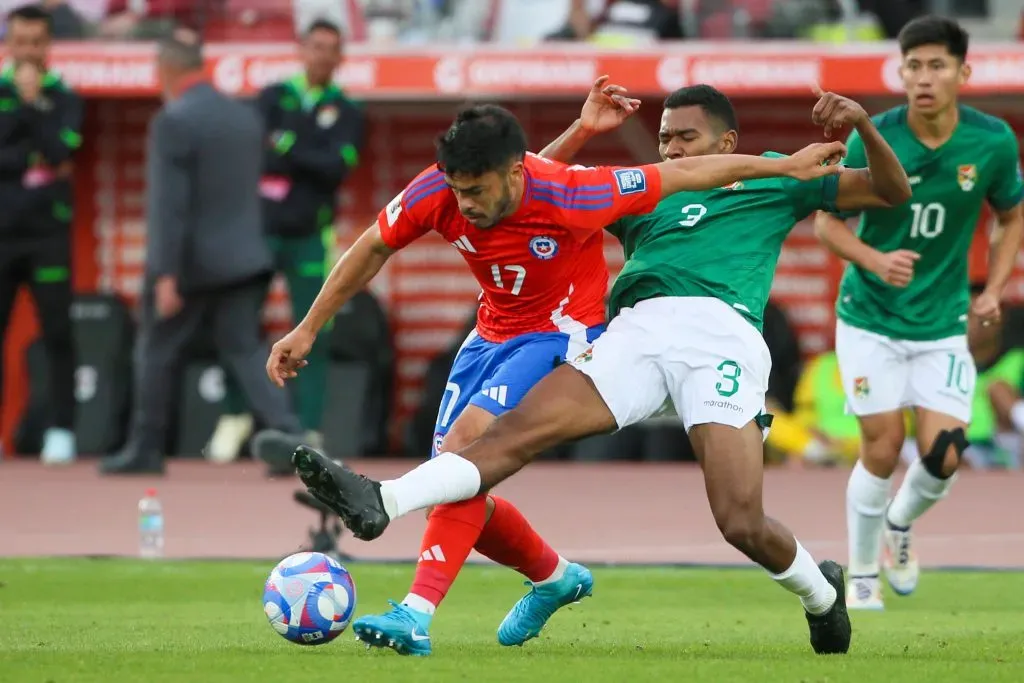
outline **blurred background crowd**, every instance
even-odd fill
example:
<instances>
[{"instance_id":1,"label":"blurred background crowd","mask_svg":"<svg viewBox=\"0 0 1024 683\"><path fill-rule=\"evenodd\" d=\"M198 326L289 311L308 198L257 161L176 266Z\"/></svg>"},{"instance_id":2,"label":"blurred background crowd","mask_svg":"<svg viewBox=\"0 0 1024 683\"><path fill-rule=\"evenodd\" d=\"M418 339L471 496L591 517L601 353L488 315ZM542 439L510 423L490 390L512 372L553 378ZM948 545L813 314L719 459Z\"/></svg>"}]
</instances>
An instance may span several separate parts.
<instances>
[{"instance_id":1,"label":"blurred background crowd","mask_svg":"<svg viewBox=\"0 0 1024 683\"><path fill-rule=\"evenodd\" d=\"M0 305L7 331L3 421L6 457L37 457L54 464L129 450L128 470L160 471L164 453L227 462L248 457L249 439L270 418L339 456L428 455L435 418L455 351L475 321L475 287L450 246L432 243L397 263L387 275L343 309L322 341L307 379L293 387L291 409L276 412L222 369L226 363L222 340L200 321L175 349L174 385L156 388L169 414L143 435L132 379L155 353L132 353L145 326L136 311L152 255L146 240L153 228L161 173L143 171L163 138L153 130L160 92L112 94L95 90L81 95L67 157L30 162L52 182L68 184L66 213L50 247L64 254L63 271L48 269L49 281L7 267L15 261L0 259L7 282ZM353 96L338 78L347 56L368 46L372 55L487 43L524 52L565 40L605 52L656 45L685 54L688 41L719 41L727 46L768 39L817 43L825 51L890 39L912 17L929 11L957 16L971 33L974 46L1024 38L1020 0L46 0L37 5L50 25L53 41L89 41L93 55L116 61L118 43L175 37L181 52L167 56L180 88L204 74L203 50L224 45L291 46L297 56L285 95L277 81L241 98L259 110L266 130L253 143L262 165L253 175L252 197L261 196L261 217L251 220L252 240L265 240L274 277L256 288L263 322L261 350L310 304L334 258L387 200L431 160L430 140L460 104L450 97L375 100L372 85ZM832 345L832 303L841 267L803 229L784 253L764 332L773 357L769 408L776 416L768 443L769 461L807 466L853 463L858 447L857 422L846 412ZM1024 317L1015 306L1022 288L1015 283L1003 325L970 332L979 372L968 458L973 467L1018 469L1022 446L1009 415L1024 386ZM656 420L612 435L588 439L547 454L552 459L666 461L693 460L684 431L672 420ZM736 99L746 151L791 150L809 141L809 103L788 93L742 97ZM513 102L538 149L572 120L586 89ZM593 151L589 163L651 162L660 93L638 93L652 103L633 129ZM314 187L305 211L277 211L273 194L282 183ZM311 140L280 135L281 110L307 112ZM17 219L0 234L1 248L13 254L38 226ZM1012 97L977 102L1011 121L1019 132L1020 111ZM11 20L4 25L8 54L18 45L46 56L51 45L13 34ZM976 282L983 281L988 217L978 226ZM871 114L900 101L891 91L864 98ZM344 152L322 163L313 159L323 135ZM20 285L32 291L39 314L12 305ZM13 89L58 87L43 68L32 86L8 76ZM155 286L156 308L182 304ZM73 385L75 416L59 408ZM622 261L609 244L612 275ZM0 0L4 15L24 3ZM611 75L628 86L629 73ZM55 299L47 286L64 288Z\"/></svg>"},{"instance_id":2,"label":"blurred background crowd","mask_svg":"<svg viewBox=\"0 0 1024 683\"><path fill-rule=\"evenodd\" d=\"M925 11L957 16L977 40L1020 38L1022 9L1018 0L45 0L39 3L52 13L56 40L112 40L151 39L182 25L201 31L208 41L287 40L319 18L341 26L349 41L412 45L486 42L523 47L541 41L577 41L617 47L678 39L776 38L837 41L893 38L906 21ZM16 0L2 0L0 10L6 12L22 3Z\"/></svg>"}]
</instances>

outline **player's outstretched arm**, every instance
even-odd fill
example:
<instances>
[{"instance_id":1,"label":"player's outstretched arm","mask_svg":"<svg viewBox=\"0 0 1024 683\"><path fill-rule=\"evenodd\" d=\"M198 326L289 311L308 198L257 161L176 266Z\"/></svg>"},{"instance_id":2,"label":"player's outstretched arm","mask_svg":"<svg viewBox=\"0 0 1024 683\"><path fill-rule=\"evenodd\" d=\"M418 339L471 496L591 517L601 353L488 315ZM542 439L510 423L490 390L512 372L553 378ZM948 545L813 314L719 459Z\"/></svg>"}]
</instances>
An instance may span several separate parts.
<instances>
[{"instance_id":1,"label":"player's outstretched arm","mask_svg":"<svg viewBox=\"0 0 1024 683\"><path fill-rule=\"evenodd\" d=\"M788 157L768 157L734 154L710 155L671 160L655 165L661 177L661 196L665 197L682 191L701 191L725 186L741 180L771 177L790 177L800 180L811 180L829 175L839 174L841 170L837 163L847 149L840 142L814 143Z\"/></svg>"},{"instance_id":2,"label":"player's outstretched arm","mask_svg":"<svg viewBox=\"0 0 1024 683\"><path fill-rule=\"evenodd\" d=\"M394 252L383 240L379 229L376 223L369 227L343 255L334 266L310 309L300 323L316 333L336 314L338 310L373 279Z\"/></svg>"},{"instance_id":3,"label":"player's outstretched arm","mask_svg":"<svg viewBox=\"0 0 1024 683\"><path fill-rule=\"evenodd\" d=\"M839 257L854 264L867 271L873 273L880 279L888 284L899 287L906 287L913 277L914 263L921 257L917 252L902 249L886 253L880 251L863 242L848 226L845 221L825 211L818 211L815 216L814 227L817 238Z\"/></svg>"},{"instance_id":4,"label":"player's outstretched arm","mask_svg":"<svg viewBox=\"0 0 1024 683\"><path fill-rule=\"evenodd\" d=\"M343 305L366 286L379 271L394 251L383 241L379 227L376 223L366 230L335 264L311 307L299 324L273 346L267 364L267 374L275 384L283 387L286 380L295 377L299 369L307 365L305 360L318 333Z\"/></svg>"},{"instance_id":5,"label":"player's outstretched arm","mask_svg":"<svg viewBox=\"0 0 1024 683\"><path fill-rule=\"evenodd\" d=\"M605 74L595 81L581 111L580 117L564 132L541 151L540 156L563 163L570 163L583 146L595 135L615 129L640 108L640 100L628 97L626 87L608 83L609 77Z\"/></svg>"},{"instance_id":6,"label":"player's outstretched arm","mask_svg":"<svg viewBox=\"0 0 1024 683\"><path fill-rule=\"evenodd\" d=\"M824 126L826 137L831 137L834 130L847 126L853 126L854 130L848 142L850 157L847 161L847 166L854 166L845 170L839 179L836 203L839 210L859 210L869 208L884 208L900 205L911 197L912 192L907 175L895 153L880 133L864 109L857 102L830 92L825 92L815 85L814 92L819 98L812 112L812 122Z\"/></svg>"}]
</instances>

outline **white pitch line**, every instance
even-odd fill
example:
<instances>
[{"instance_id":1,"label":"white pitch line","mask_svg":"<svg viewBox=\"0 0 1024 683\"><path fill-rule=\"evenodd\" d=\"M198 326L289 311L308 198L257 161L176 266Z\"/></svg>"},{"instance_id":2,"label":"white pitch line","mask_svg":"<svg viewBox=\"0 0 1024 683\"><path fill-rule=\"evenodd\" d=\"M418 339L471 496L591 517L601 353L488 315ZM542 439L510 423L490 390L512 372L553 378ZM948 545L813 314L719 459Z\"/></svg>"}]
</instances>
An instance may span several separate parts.
<instances>
[{"instance_id":1,"label":"white pitch line","mask_svg":"<svg viewBox=\"0 0 1024 683\"><path fill-rule=\"evenodd\" d=\"M715 552L730 548L723 540L699 544L644 546L625 546L614 544L598 547L567 549L559 549L564 556L605 554L619 557L627 557L633 554L655 554L661 556L669 554L693 554L711 551ZM966 543L981 544L997 544L1024 541L1024 533L999 533L995 534L929 535L915 535L914 540L915 545L928 544ZM822 549L845 549L848 543L844 540L811 540L800 539L802 546Z\"/></svg>"}]
</instances>

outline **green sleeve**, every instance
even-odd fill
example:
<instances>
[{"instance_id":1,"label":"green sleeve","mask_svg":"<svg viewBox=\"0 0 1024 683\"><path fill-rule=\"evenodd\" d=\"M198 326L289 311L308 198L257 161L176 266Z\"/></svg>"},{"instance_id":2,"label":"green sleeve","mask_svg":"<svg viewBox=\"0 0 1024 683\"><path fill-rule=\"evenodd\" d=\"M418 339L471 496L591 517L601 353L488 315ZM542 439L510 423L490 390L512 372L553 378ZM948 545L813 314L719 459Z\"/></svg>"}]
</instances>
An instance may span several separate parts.
<instances>
[{"instance_id":1,"label":"green sleeve","mask_svg":"<svg viewBox=\"0 0 1024 683\"><path fill-rule=\"evenodd\" d=\"M1000 380L1009 384L1015 388L1019 388L1024 377L1024 350L1014 349L1005 354L999 361L984 374L989 381Z\"/></svg>"},{"instance_id":2,"label":"green sleeve","mask_svg":"<svg viewBox=\"0 0 1024 683\"><path fill-rule=\"evenodd\" d=\"M606 231L611 234L624 244L627 237L635 228L638 216L624 216L613 223L605 227Z\"/></svg>"},{"instance_id":3,"label":"green sleeve","mask_svg":"<svg viewBox=\"0 0 1024 683\"><path fill-rule=\"evenodd\" d=\"M992 207L997 211L1007 211L1018 205L1024 198L1024 171L1022 171L1018 141L1015 133L1006 125L1004 132L993 141L996 146L995 164L993 181L988 190L987 198Z\"/></svg>"},{"instance_id":4,"label":"green sleeve","mask_svg":"<svg viewBox=\"0 0 1024 683\"><path fill-rule=\"evenodd\" d=\"M858 132L854 129L848 138L846 143L847 149L847 154L842 163L845 167L858 169L867 167L867 160L862 140ZM846 211L831 211L836 217L846 219L857 215L861 212L857 210L848 210Z\"/></svg>"},{"instance_id":5,"label":"green sleeve","mask_svg":"<svg viewBox=\"0 0 1024 683\"><path fill-rule=\"evenodd\" d=\"M835 211L838 191L838 173L809 181L803 181L787 177L780 178L781 188L786 192L793 207L793 216L795 221L801 221L816 210ZM775 152L766 152L762 156L778 158L786 156Z\"/></svg>"}]
</instances>

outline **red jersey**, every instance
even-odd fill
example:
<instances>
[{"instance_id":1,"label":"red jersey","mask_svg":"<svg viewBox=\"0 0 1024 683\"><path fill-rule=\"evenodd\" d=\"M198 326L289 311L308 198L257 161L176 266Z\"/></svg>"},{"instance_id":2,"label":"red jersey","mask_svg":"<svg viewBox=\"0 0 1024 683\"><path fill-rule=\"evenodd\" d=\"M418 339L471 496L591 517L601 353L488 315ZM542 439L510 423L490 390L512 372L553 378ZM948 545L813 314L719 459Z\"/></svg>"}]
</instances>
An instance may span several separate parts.
<instances>
[{"instance_id":1,"label":"red jersey","mask_svg":"<svg viewBox=\"0 0 1024 683\"><path fill-rule=\"evenodd\" d=\"M418 175L377 217L382 240L392 249L401 249L433 229L460 251L483 290L477 325L478 334L489 342L503 342L522 334L544 332L577 333L604 322L608 273L603 250L603 228L624 216L651 212L660 199L661 183L659 171L651 165L628 168L569 166L530 154L525 158L525 193L519 210L491 228L479 229L461 215L456 197L447 186L443 172L432 166Z\"/></svg>"}]
</instances>

